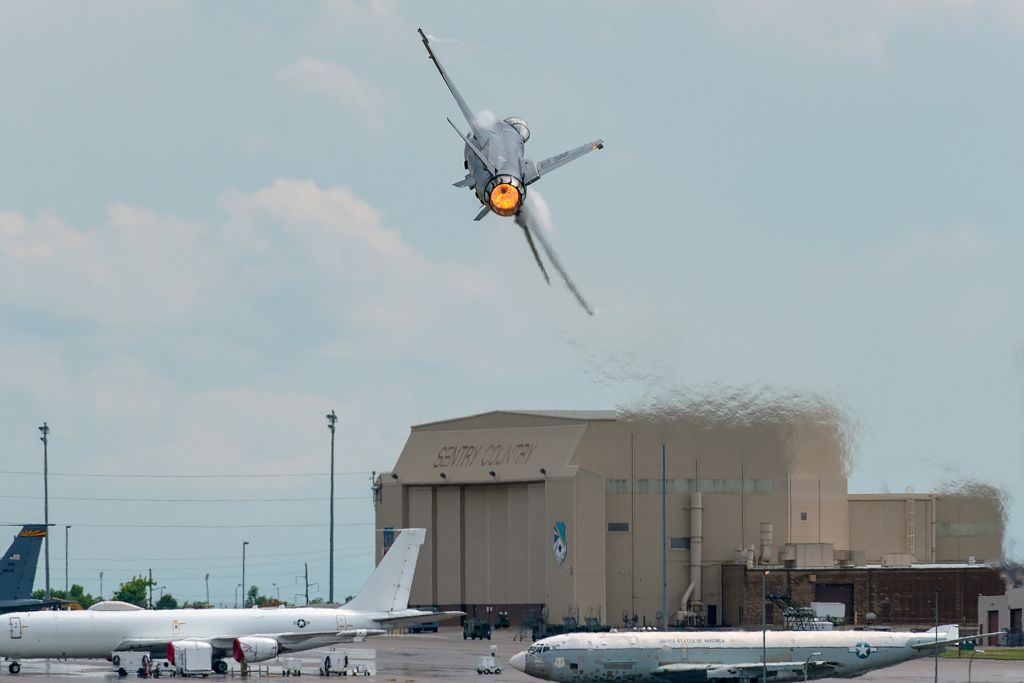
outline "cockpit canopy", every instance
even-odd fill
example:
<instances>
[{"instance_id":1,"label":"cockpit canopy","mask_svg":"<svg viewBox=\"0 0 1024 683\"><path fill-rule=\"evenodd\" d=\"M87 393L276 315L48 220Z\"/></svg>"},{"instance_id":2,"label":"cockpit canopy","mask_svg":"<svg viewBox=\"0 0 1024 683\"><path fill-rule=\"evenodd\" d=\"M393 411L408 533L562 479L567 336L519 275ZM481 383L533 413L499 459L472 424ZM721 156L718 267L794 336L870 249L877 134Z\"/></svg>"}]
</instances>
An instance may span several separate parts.
<instances>
[{"instance_id":1,"label":"cockpit canopy","mask_svg":"<svg viewBox=\"0 0 1024 683\"><path fill-rule=\"evenodd\" d=\"M516 117L509 117L503 120L504 122L515 128L520 135L524 143L528 141L530 137L530 131L527 123L524 118Z\"/></svg>"}]
</instances>

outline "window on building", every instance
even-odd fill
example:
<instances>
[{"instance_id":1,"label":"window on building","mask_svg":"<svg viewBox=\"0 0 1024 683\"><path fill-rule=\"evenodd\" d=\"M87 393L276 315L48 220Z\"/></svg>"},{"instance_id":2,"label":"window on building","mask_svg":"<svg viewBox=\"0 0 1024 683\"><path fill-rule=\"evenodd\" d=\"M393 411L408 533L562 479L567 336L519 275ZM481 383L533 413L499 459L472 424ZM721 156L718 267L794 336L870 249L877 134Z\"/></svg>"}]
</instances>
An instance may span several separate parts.
<instances>
[{"instance_id":1,"label":"window on building","mask_svg":"<svg viewBox=\"0 0 1024 683\"><path fill-rule=\"evenodd\" d=\"M800 520L803 521L807 521L808 517L808 513L806 512L801 512L800 515Z\"/></svg>"},{"instance_id":2,"label":"window on building","mask_svg":"<svg viewBox=\"0 0 1024 683\"><path fill-rule=\"evenodd\" d=\"M607 527L608 532L629 532L629 522L608 522Z\"/></svg>"},{"instance_id":3,"label":"window on building","mask_svg":"<svg viewBox=\"0 0 1024 683\"><path fill-rule=\"evenodd\" d=\"M690 549L690 537L671 537L669 545L670 549Z\"/></svg>"}]
</instances>

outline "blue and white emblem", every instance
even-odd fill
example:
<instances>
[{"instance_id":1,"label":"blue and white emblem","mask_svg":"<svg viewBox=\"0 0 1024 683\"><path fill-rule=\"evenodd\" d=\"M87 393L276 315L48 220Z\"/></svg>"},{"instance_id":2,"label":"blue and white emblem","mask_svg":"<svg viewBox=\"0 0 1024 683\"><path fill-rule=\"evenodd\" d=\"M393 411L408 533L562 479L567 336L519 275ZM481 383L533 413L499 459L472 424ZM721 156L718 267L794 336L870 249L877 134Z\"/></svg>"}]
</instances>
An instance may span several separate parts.
<instances>
[{"instance_id":1,"label":"blue and white emblem","mask_svg":"<svg viewBox=\"0 0 1024 683\"><path fill-rule=\"evenodd\" d=\"M292 623L294 623L299 629L303 628L308 625L308 621L304 619L301 618Z\"/></svg>"},{"instance_id":2,"label":"blue and white emblem","mask_svg":"<svg viewBox=\"0 0 1024 683\"><path fill-rule=\"evenodd\" d=\"M878 651L878 648L870 646L867 642L857 642L855 646L848 648L848 651L855 654L858 658L863 659L868 658L870 654Z\"/></svg>"},{"instance_id":3,"label":"blue and white emblem","mask_svg":"<svg viewBox=\"0 0 1024 683\"><path fill-rule=\"evenodd\" d=\"M554 528L553 545L552 547L555 560L559 565L563 564L567 554L566 527L565 523L560 521L555 523Z\"/></svg>"}]
</instances>

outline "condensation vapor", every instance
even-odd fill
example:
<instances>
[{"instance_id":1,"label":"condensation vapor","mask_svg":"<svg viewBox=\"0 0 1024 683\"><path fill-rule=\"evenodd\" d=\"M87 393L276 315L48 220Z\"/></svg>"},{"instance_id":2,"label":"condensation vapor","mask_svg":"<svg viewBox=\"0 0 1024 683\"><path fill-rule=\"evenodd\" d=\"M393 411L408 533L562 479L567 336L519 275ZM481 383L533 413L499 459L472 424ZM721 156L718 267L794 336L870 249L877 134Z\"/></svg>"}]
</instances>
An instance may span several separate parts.
<instances>
[{"instance_id":1,"label":"condensation vapor","mask_svg":"<svg viewBox=\"0 0 1024 683\"><path fill-rule=\"evenodd\" d=\"M992 565L1001 572L1008 586L1017 587L1024 585L1024 563L1012 557L1013 551L1006 541L1006 531L1012 499L1006 491L986 483L970 479L946 482L935 491L938 496L961 497L973 501L975 505L993 507L999 519L999 534L1003 541L1002 557Z\"/></svg>"},{"instance_id":2,"label":"condensation vapor","mask_svg":"<svg viewBox=\"0 0 1024 683\"><path fill-rule=\"evenodd\" d=\"M834 449L820 451L819 456L834 462L824 464L837 465L846 476L850 476L855 464L856 424L836 401L817 393L777 388L761 384L731 385L715 383L701 388L686 387L647 393L631 404L617 407L623 420L659 425L663 432L689 428L722 428L775 426L785 431L799 425L807 425L826 436L835 445Z\"/></svg>"}]
</instances>

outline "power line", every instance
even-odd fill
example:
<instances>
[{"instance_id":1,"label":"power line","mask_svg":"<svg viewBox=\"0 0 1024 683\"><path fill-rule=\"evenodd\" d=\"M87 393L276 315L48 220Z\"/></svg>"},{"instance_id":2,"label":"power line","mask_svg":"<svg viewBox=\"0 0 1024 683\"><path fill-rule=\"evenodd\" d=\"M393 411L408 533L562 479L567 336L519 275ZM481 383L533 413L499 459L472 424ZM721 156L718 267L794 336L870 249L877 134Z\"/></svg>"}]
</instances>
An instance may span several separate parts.
<instances>
[{"instance_id":1,"label":"power line","mask_svg":"<svg viewBox=\"0 0 1024 683\"><path fill-rule=\"evenodd\" d=\"M257 474L133 474L115 473L111 474L95 473L49 472L49 476L107 478L173 479L220 479L225 478L234 479L257 478L309 477L328 478L329 473L279 473ZM41 475L39 471L10 471L0 470L0 474L11 475ZM370 475L371 471L350 471L346 472L336 472L335 476L343 476Z\"/></svg>"},{"instance_id":2,"label":"power line","mask_svg":"<svg viewBox=\"0 0 1024 683\"><path fill-rule=\"evenodd\" d=\"M149 498L101 497L64 497L50 496L48 500L112 502L141 502L194 503L253 503L276 502L322 502L329 499L325 497L279 498ZM42 500L43 497L35 496L7 495L3 498L31 500ZM366 495L352 496L336 497L337 500L366 500Z\"/></svg>"},{"instance_id":3,"label":"power line","mask_svg":"<svg viewBox=\"0 0 1024 683\"><path fill-rule=\"evenodd\" d=\"M327 524L310 524L305 522L296 524L85 524L79 523L74 526L97 528L309 528L327 526ZM340 522L339 526L373 526L374 522ZM20 526L20 524L6 524L6 526Z\"/></svg>"}]
</instances>

